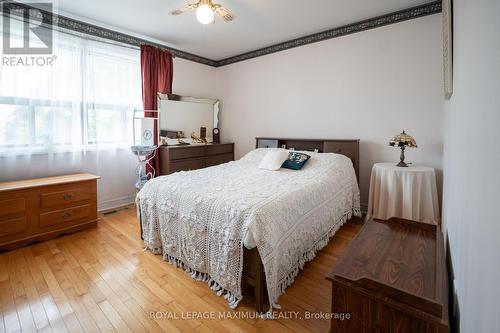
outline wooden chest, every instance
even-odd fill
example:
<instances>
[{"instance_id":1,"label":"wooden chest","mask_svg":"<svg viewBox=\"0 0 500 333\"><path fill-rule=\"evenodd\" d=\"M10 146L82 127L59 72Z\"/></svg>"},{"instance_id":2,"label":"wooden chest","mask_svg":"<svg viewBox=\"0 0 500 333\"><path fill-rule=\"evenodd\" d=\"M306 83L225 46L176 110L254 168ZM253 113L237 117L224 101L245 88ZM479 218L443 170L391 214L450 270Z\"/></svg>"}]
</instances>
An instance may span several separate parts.
<instances>
[{"instance_id":1,"label":"wooden chest","mask_svg":"<svg viewBox=\"0 0 500 333\"><path fill-rule=\"evenodd\" d=\"M0 250L6 250L25 245L31 242L49 239L64 233L76 231L97 225L97 193L96 182L99 177L94 175L84 173L60 176L0 183Z\"/></svg>"},{"instance_id":2,"label":"wooden chest","mask_svg":"<svg viewBox=\"0 0 500 333\"><path fill-rule=\"evenodd\" d=\"M331 322L331 332L449 332L448 311L448 288L444 252L443 238L438 226L400 219L393 218L387 221L369 220L360 232L345 251L327 277L332 283L332 313L349 313L349 319L340 320L334 318Z\"/></svg>"},{"instance_id":3,"label":"wooden chest","mask_svg":"<svg viewBox=\"0 0 500 333\"><path fill-rule=\"evenodd\" d=\"M159 148L160 164L160 175L167 175L179 171L186 171L204 168L221 164L234 160L234 143L222 143L220 144L194 145L178 146L163 146Z\"/></svg>"}]
</instances>

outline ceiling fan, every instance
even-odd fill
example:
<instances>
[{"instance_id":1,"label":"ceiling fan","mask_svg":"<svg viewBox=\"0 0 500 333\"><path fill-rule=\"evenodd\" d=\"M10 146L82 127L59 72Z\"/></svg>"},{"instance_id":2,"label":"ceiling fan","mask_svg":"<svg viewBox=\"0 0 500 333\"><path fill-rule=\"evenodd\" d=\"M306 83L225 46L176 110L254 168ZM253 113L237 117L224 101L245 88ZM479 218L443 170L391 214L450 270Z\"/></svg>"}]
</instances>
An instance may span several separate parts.
<instances>
[{"instance_id":1,"label":"ceiling fan","mask_svg":"<svg viewBox=\"0 0 500 333\"><path fill-rule=\"evenodd\" d=\"M226 22L230 22L234 20L234 15L225 8L218 4L212 2L212 0L199 0L198 2L189 4L174 10L169 13L172 15L179 15L185 12L196 9L196 16L199 22L203 24L207 24L215 22L215 14L216 14L223 18Z\"/></svg>"}]
</instances>

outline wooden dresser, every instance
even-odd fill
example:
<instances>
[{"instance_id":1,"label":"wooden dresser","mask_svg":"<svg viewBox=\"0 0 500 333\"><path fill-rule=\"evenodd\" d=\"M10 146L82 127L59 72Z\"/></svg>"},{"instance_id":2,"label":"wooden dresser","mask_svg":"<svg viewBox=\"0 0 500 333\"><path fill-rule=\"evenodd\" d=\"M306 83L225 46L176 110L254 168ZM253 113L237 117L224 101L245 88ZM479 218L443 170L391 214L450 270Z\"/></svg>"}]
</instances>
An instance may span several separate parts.
<instances>
[{"instance_id":1,"label":"wooden dresser","mask_svg":"<svg viewBox=\"0 0 500 333\"><path fill-rule=\"evenodd\" d=\"M25 245L31 242L49 239L62 234L76 231L97 225L97 193L96 184L99 177L91 174L82 173L69 175L0 183L0 250L6 250Z\"/></svg>"},{"instance_id":2,"label":"wooden dresser","mask_svg":"<svg viewBox=\"0 0 500 333\"><path fill-rule=\"evenodd\" d=\"M185 171L199 169L217 165L234 160L234 143L222 143L220 144L192 145L178 146L162 146L159 148L160 164L160 171L161 175L167 175L179 171Z\"/></svg>"},{"instance_id":3,"label":"wooden dresser","mask_svg":"<svg viewBox=\"0 0 500 333\"><path fill-rule=\"evenodd\" d=\"M448 290L444 251L443 238L438 226L401 219L393 218L387 221L369 220L339 259L327 277L332 283L332 313L349 313L350 319L331 319L331 332L449 332L448 309Z\"/></svg>"}]
</instances>

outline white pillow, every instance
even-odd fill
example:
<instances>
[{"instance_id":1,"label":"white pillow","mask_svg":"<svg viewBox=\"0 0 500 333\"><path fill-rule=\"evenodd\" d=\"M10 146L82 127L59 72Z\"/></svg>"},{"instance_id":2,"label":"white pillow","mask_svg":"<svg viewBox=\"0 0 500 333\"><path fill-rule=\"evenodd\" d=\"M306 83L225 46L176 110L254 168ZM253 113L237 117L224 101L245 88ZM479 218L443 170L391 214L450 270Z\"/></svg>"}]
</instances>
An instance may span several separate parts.
<instances>
[{"instance_id":1,"label":"white pillow","mask_svg":"<svg viewBox=\"0 0 500 333\"><path fill-rule=\"evenodd\" d=\"M284 162L288 157L290 153L286 150L282 149L278 150L272 150L266 153L264 157L261 161L258 167L261 169L264 169L274 171L279 170Z\"/></svg>"}]
</instances>

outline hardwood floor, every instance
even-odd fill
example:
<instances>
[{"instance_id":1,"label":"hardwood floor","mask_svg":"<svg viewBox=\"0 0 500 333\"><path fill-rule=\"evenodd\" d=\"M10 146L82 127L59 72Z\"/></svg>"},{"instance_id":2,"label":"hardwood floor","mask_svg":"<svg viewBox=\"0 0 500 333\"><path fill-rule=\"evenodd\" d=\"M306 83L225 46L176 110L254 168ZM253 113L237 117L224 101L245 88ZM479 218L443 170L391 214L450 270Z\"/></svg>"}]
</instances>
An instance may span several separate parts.
<instances>
[{"instance_id":1,"label":"hardwood floor","mask_svg":"<svg viewBox=\"0 0 500 333\"><path fill-rule=\"evenodd\" d=\"M142 250L135 209L131 207L102 217L98 227L8 252L0 253L0 332L147 332L328 332L330 321L326 319L306 319L307 311L317 316L330 311L331 286L325 277L338 257L361 227L359 220L351 220L338 231L327 247L320 252L314 260L306 265L293 284L279 300L282 315L289 317L272 320L261 320L252 316L254 310L251 293L242 301L236 311L230 310L225 300L212 292L206 283L194 281L183 271L163 261L161 257ZM231 316L241 316L237 319L226 318Z\"/></svg>"}]
</instances>

